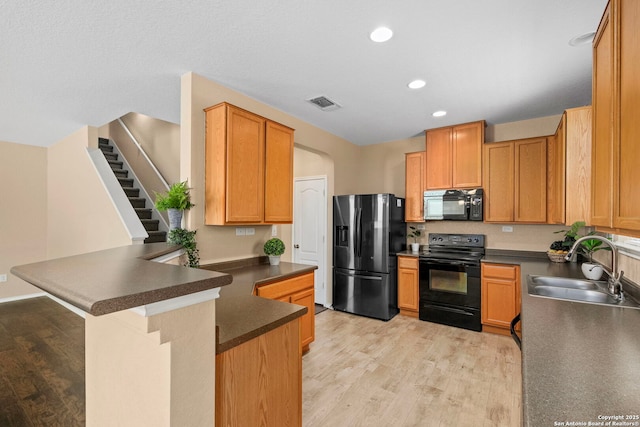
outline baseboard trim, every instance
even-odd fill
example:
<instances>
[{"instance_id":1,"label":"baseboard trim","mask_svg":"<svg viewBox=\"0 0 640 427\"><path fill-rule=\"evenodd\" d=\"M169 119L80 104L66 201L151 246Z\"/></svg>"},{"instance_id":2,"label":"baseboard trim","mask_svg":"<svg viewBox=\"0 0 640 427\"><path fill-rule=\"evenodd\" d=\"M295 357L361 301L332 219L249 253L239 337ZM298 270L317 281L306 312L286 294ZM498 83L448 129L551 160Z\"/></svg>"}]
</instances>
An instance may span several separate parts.
<instances>
[{"instance_id":1,"label":"baseboard trim","mask_svg":"<svg viewBox=\"0 0 640 427\"><path fill-rule=\"evenodd\" d=\"M47 294L43 292L38 293L22 295L4 298L0 298L0 305L1 303L12 302L27 299L35 298L45 296L47 296Z\"/></svg>"}]
</instances>

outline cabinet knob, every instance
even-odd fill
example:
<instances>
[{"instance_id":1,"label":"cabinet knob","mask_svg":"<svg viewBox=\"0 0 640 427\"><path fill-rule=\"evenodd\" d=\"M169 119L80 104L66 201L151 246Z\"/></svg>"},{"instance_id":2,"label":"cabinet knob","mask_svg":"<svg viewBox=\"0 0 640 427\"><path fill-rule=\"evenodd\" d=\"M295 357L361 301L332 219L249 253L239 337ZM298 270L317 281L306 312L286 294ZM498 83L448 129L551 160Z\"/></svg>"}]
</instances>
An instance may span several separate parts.
<instances>
[{"instance_id":1,"label":"cabinet knob","mask_svg":"<svg viewBox=\"0 0 640 427\"><path fill-rule=\"evenodd\" d=\"M299 245L297 244L295 244L294 247L295 249L299 249Z\"/></svg>"}]
</instances>

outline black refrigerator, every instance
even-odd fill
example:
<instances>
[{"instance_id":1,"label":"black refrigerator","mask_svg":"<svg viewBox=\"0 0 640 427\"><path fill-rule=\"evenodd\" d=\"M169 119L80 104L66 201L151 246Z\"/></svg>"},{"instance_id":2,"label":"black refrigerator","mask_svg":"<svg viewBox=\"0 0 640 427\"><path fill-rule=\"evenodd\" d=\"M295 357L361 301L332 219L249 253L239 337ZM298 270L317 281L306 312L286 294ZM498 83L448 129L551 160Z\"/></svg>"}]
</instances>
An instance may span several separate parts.
<instances>
[{"instance_id":1,"label":"black refrigerator","mask_svg":"<svg viewBox=\"0 0 640 427\"><path fill-rule=\"evenodd\" d=\"M404 199L398 198L391 194L371 194L367 195L342 195L333 197L333 309L383 320L390 320L398 313L397 300L397 260L396 253L406 249L406 227L404 221Z\"/></svg>"}]
</instances>

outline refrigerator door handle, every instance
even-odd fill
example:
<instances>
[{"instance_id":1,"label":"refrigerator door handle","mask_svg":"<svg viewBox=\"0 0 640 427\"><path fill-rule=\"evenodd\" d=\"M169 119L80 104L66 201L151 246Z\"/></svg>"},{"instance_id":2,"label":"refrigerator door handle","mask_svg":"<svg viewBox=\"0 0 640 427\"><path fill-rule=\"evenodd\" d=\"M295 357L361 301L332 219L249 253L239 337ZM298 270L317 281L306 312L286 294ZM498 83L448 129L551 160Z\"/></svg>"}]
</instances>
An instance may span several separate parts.
<instances>
[{"instance_id":1,"label":"refrigerator door handle","mask_svg":"<svg viewBox=\"0 0 640 427\"><path fill-rule=\"evenodd\" d=\"M352 274L353 275L348 275L351 277L364 279L368 280L381 281L383 280L382 277L378 276L370 276L366 275Z\"/></svg>"},{"instance_id":2,"label":"refrigerator door handle","mask_svg":"<svg viewBox=\"0 0 640 427\"><path fill-rule=\"evenodd\" d=\"M355 254L358 258L361 254L361 215L362 213L360 208L356 208L355 228L356 228L355 240L354 249Z\"/></svg>"}]
</instances>

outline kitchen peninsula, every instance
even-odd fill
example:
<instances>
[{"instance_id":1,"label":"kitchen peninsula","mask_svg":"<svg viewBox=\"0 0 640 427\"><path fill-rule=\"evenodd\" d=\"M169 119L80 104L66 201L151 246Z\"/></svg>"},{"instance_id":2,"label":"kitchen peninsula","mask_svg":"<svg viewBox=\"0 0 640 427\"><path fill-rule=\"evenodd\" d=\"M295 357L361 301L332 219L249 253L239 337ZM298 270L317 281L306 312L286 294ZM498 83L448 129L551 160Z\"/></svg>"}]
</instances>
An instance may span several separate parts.
<instances>
[{"instance_id":1,"label":"kitchen peninsula","mask_svg":"<svg viewBox=\"0 0 640 427\"><path fill-rule=\"evenodd\" d=\"M297 360L301 370L298 318L307 312L307 308L252 296L250 288L247 295L228 296L215 305L221 287L229 285L233 278L231 274L190 268L150 261L177 251L179 247L161 243L128 246L14 267L11 272L48 293L68 307L72 306L85 313L87 425L96 425L107 419L115 422L160 425L212 425L214 421L214 366L212 355L224 350L234 350L242 344L254 343L262 349L274 334L280 334L280 352L271 359ZM239 290L242 284L238 283L228 289ZM301 381L300 372L292 381ZM243 319L242 326L233 322Z\"/></svg>"}]
</instances>

